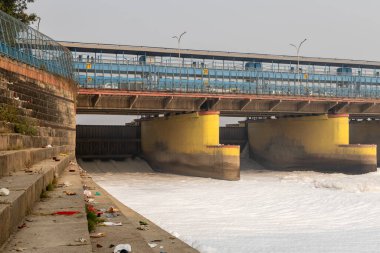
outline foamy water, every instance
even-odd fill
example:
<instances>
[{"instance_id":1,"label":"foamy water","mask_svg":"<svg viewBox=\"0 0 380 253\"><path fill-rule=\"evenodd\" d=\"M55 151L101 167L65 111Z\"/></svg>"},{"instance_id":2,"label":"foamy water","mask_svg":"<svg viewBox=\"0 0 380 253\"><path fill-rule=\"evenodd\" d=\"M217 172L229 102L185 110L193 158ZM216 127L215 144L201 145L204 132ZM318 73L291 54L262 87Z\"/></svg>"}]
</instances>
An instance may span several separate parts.
<instances>
[{"instance_id":1,"label":"foamy water","mask_svg":"<svg viewBox=\"0 0 380 253\"><path fill-rule=\"evenodd\" d=\"M380 172L361 175L326 174L313 172L277 172L261 170L258 165L248 160L242 160L241 180L234 182L156 173L152 172L145 162L139 160L123 162L96 162L81 163L83 168L89 170L95 181L123 203L199 250L206 253L221 252L380 252Z\"/></svg>"}]
</instances>

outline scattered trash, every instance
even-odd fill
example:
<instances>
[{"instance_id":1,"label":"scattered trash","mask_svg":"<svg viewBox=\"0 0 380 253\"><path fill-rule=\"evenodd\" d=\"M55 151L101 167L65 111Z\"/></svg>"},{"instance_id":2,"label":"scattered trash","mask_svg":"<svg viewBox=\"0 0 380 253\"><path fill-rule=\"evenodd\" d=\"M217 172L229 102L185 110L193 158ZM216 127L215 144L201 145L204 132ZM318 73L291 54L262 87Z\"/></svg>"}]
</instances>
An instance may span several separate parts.
<instances>
[{"instance_id":1,"label":"scattered trash","mask_svg":"<svg viewBox=\"0 0 380 253\"><path fill-rule=\"evenodd\" d=\"M18 226L18 229L21 229L27 227L25 222L24 224L23 222L23 224Z\"/></svg>"},{"instance_id":2,"label":"scattered trash","mask_svg":"<svg viewBox=\"0 0 380 253\"><path fill-rule=\"evenodd\" d=\"M119 210L111 206L111 208L110 206L106 212L108 213L112 213L119 212Z\"/></svg>"},{"instance_id":3,"label":"scattered trash","mask_svg":"<svg viewBox=\"0 0 380 253\"><path fill-rule=\"evenodd\" d=\"M86 205L89 212L96 213L97 210L95 209L93 205Z\"/></svg>"},{"instance_id":4,"label":"scattered trash","mask_svg":"<svg viewBox=\"0 0 380 253\"><path fill-rule=\"evenodd\" d=\"M84 195L89 198L89 197L93 196L92 195L91 191L87 190L84 190Z\"/></svg>"},{"instance_id":5,"label":"scattered trash","mask_svg":"<svg viewBox=\"0 0 380 253\"><path fill-rule=\"evenodd\" d=\"M0 191L0 196L8 196L10 194L10 190L6 188L1 188Z\"/></svg>"},{"instance_id":6,"label":"scattered trash","mask_svg":"<svg viewBox=\"0 0 380 253\"><path fill-rule=\"evenodd\" d=\"M132 245L126 244L120 244L116 246L113 252L114 253L130 253L132 251L131 246Z\"/></svg>"},{"instance_id":7,"label":"scattered trash","mask_svg":"<svg viewBox=\"0 0 380 253\"><path fill-rule=\"evenodd\" d=\"M29 218L27 218L26 221L28 222L32 222L35 221Z\"/></svg>"},{"instance_id":8,"label":"scattered trash","mask_svg":"<svg viewBox=\"0 0 380 253\"><path fill-rule=\"evenodd\" d=\"M91 198L89 198L88 197L87 202L91 203L95 202L95 199Z\"/></svg>"},{"instance_id":9,"label":"scattered trash","mask_svg":"<svg viewBox=\"0 0 380 253\"><path fill-rule=\"evenodd\" d=\"M105 216L107 218L114 218L119 216L119 214L115 213L106 213Z\"/></svg>"},{"instance_id":10,"label":"scattered trash","mask_svg":"<svg viewBox=\"0 0 380 253\"><path fill-rule=\"evenodd\" d=\"M68 216L80 213L79 211L58 211L51 214L54 215L63 215Z\"/></svg>"},{"instance_id":11,"label":"scattered trash","mask_svg":"<svg viewBox=\"0 0 380 253\"><path fill-rule=\"evenodd\" d=\"M44 148L52 148L52 145L48 144L49 145L44 146Z\"/></svg>"},{"instance_id":12,"label":"scattered trash","mask_svg":"<svg viewBox=\"0 0 380 253\"><path fill-rule=\"evenodd\" d=\"M74 192L67 191L63 191L65 194L69 196L76 195L76 193Z\"/></svg>"},{"instance_id":13,"label":"scattered trash","mask_svg":"<svg viewBox=\"0 0 380 253\"><path fill-rule=\"evenodd\" d=\"M100 244L96 244L97 249L98 248L101 248L104 247Z\"/></svg>"},{"instance_id":14,"label":"scattered trash","mask_svg":"<svg viewBox=\"0 0 380 253\"><path fill-rule=\"evenodd\" d=\"M143 221L139 221L140 226L136 228L139 230L140 230L144 231L149 230L149 224L147 222Z\"/></svg>"},{"instance_id":15,"label":"scattered trash","mask_svg":"<svg viewBox=\"0 0 380 253\"><path fill-rule=\"evenodd\" d=\"M144 225L140 225L142 226L137 227L138 230L145 231L149 230L149 227Z\"/></svg>"},{"instance_id":16,"label":"scattered trash","mask_svg":"<svg viewBox=\"0 0 380 253\"><path fill-rule=\"evenodd\" d=\"M148 245L152 248L156 247L158 245L155 243L148 243Z\"/></svg>"},{"instance_id":17,"label":"scattered trash","mask_svg":"<svg viewBox=\"0 0 380 253\"><path fill-rule=\"evenodd\" d=\"M122 226L122 223L120 222L104 222L99 225L110 226Z\"/></svg>"},{"instance_id":18,"label":"scattered trash","mask_svg":"<svg viewBox=\"0 0 380 253\"><path fill-rule=\"evenodd\" d=\"M101 196L101 193L100 192L96 192L95 195L96 196Z\"/></svg>"},{"instance_id":19,"label":"scattered trash","mask_svg":"<svg viewBox=\"0 0 380 253\"><path fill-rule=\"evenodd\" d=\"M89 237L94 238L98 238L105 237L105 233L94 233L89 235L91 236Z\"/></svg>"},{"instance_id":20,"label":"scattered trash","mask_svg":"<svg viewBox=\"0 0 380 253\"><path fill-rule=\"evenodd\" d=\"M161 239L155 239L157 240L152 240L151 243L159 242L163 242L162 241Z\"/></svg>"},{"instance_id":21,"label":"scattered trash","mask_svg":"<svg viewBox=\"0 0 380 253\"><path fill-rule=\"evenodd\" d=\"M18 252L22 252L28 248L23 248L20 247L13 249Z\"/></svg>"},{"instance_id":22,"label":"scattered trash","mask_svg":"<svg viewBox=\"0 0 380 253\"><path fill-rule=\"evenodd\" d=\"M86 239L81 237L81 238L76 239L75 241L78 242L82 243L86 243L88 241Z\"/></svg>"},{"instance_id":23,"label":"scattered trash","mask_svg":"<svg viewBox=\"0 0 380 253\"><path fill-rule=\"evenodd\" d=\"M56 185L57 188L61 188L71 186L71 183L67 182L63 182L65 183L60 183Z\"/></svg>"}]
</instances>

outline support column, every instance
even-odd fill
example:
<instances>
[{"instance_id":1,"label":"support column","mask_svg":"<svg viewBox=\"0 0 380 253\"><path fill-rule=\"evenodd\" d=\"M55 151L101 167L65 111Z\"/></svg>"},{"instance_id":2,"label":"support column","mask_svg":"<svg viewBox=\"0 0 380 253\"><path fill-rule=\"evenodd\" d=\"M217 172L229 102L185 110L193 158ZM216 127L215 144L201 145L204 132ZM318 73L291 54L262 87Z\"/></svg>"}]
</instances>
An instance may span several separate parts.
<instances>
[{"instance_id":1,"label":"support column","mask_svg":"<svg viewBox=\"0 0 380 253\"><path fill-rule=\"evenodd\" d=\"M143 155L153 169L162 172L204 177L208 177L227 180L239 180L240 176L240 147L232 145L219 145L219 112L199 112L197 113L185 114L165 117L148 119L141 122L141 142Z\"/></svg>"},{"instance_id":2,"label":"support column","mask_svg":"<svg viewBox=\"0 0 380 253\"><path fill-rule=\"evenodd\" d=\"M376 145L371 145L349 144L349 120L348 115L322 115L318 116L311 116L270 120L248 122L248 134L251 153L251 157L269 167L274 169L287 170L314 170L324 172L338 172L352 174L358 174L376 171Z\"/></svg>"},{"instance_id":3,"label":"support column","mask_svg":"<svg viewBox=\"0 0 380 253\"><path fill-rule=\"evenodd\" d=\"M351 121L350 124L350 143L357 144L376 144L378 148L379 146L380 148L380 121L378 120L372 120L370 121L365 120L361 121ZM377 151L377 163L379 167L380 165L380 152Z\"/></svg>"}]
</instances>

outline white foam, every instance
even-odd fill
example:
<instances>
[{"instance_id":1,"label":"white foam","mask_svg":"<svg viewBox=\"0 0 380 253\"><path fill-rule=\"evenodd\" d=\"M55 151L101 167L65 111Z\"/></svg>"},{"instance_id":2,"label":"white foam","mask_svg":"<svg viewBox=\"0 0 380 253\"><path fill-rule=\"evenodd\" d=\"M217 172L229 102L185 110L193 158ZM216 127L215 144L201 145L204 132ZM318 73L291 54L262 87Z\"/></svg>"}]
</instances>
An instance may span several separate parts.
<instances>
[{"instance_id":1,"label":"white foam","mask_svg":"<svg viewBox=\"0 0 380 253\"><path fill-rule=\"evenodd\" d=\"M122 202L202 252L206 253L223 252L377 252L380 247L380 172L361 175L327 174L311 172L276 172L261 170L249 170L250 166L257 168L257 165L243 160L242 180L236 182L154 173L139 173L134 170L132 174L124 172L120 168L127 168L131 166L128 162L115 162L120 170L107 175L104 170L96 168L97 173L92 174L95 181Z\"/></svg>"}]
</instances>

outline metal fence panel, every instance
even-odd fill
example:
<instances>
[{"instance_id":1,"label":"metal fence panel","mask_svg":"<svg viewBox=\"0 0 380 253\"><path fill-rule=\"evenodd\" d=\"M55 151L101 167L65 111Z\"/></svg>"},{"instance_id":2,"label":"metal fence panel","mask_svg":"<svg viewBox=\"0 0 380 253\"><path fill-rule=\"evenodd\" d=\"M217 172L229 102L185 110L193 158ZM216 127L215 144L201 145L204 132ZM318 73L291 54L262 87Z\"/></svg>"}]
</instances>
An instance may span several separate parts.
<instances>
[{"instance_id":1,"label":"metal fence panel","mask_svg":"<svg viewBox=\"0 0 380 253\"><path fill-rule=\"evenodd\" d=\"M52 39L5 13L0 10L0 53L8 57L46 71L71 79L73 78L73 64L72 55L70 51Z\"/></svg>"}]
</instances>

